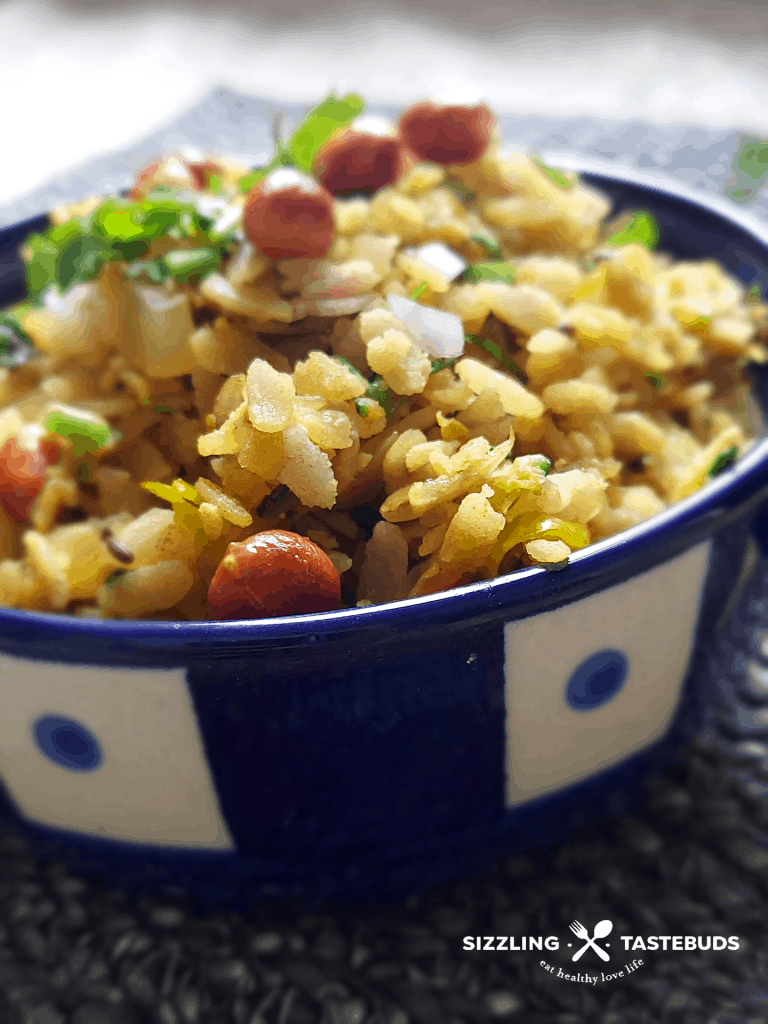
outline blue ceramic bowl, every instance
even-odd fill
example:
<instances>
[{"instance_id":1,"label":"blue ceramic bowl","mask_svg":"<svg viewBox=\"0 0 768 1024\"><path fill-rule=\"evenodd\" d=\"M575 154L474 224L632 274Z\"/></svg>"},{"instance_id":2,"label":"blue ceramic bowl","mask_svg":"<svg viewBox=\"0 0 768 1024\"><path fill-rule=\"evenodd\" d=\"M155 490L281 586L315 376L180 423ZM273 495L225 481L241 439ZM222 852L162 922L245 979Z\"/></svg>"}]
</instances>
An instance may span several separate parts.
<instances>
[{"instance_id":1,"label":"blue ceramic bowl","mask_svg":"<svg viewBox=\"0 0 768 1024\"><path fill-rule=\"evenodd\" d=\"M648 522L577 553L562 572L529 568L508 577L398 604L268 621L196 623L94 621L8 610L0 611L0 766L3 812L40 856L56 858L135 894L182 886L203 902L241 906L264 895L327 894L353 900L393 898L511 851L553 843L577 823L625 810L650 766L668 758L700 728L703 717L701 674L690 672L737 582L768 488L768 441L762 441L736 465L696 494ZM586 174L622 208L651 210L661 225L661 248L679 258L714 257L744 282L768 288L768 232L729 204L627 177ZM0 302L18 299L21 284L14 250L38 220L0 235ZM762 377L755 376L755 397L766 405Z\"/></svg>"}]
</instances>

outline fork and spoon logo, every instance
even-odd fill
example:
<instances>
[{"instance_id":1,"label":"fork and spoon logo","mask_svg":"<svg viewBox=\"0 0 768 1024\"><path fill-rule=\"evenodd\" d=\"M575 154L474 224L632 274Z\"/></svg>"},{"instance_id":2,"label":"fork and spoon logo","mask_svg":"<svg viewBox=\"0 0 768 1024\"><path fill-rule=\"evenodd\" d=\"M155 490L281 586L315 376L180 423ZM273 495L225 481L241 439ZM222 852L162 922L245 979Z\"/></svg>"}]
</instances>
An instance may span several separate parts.
<instances>
[{"instance_id":1,"label":"fork and spoon logo","mask_svg":"<svg viewBox=\"0 0 768 1024\"><path fill-rule=\"evenodd\" d=\"M588 930L579 921L575 920L569 925L570 929L577 938L584 940L584 944L572 957L573 962L579 960L590 946L604 961L608 962L610 958L609 954L601 946L597 945L595 940L607 937L613 929L613 922L606 919L598 922L594 929L594 934L590 937Z\"/></svg>"}]
</instances>

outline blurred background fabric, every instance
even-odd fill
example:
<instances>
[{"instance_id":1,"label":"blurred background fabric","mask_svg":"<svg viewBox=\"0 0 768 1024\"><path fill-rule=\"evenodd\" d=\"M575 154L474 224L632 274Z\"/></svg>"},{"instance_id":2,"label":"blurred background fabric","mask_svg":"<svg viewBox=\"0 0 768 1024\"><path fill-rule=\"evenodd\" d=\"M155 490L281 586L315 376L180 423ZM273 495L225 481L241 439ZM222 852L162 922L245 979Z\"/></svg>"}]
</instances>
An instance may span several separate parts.
<instances>
[{"instance_id":1,"label":"blurred background fabric","mask_svg":"<svg viewBox=\"0 0 768 1024\"><path fill-rule=\"evenodd\" d=\"M763 0L550 0L474 3L463 0L366 0L352 6L341 0L309 5L305 0L231 0L224 6L189 0L159 5L140 0L20 0L0 4L0 74L3 83L2 128L4 158L0 163L0 223L21 199L107 153L126 152L190 110L219 88L269 101L275 106L313 104L331 89L361 91L372 104L400 105L425 95L448 100L485 98L502 114L560 119L596 118L606 123L639 122L654 126L697 125L724 136L730 130L758 138L768 138L768 7Z\"/></svg>"}]
</instances>

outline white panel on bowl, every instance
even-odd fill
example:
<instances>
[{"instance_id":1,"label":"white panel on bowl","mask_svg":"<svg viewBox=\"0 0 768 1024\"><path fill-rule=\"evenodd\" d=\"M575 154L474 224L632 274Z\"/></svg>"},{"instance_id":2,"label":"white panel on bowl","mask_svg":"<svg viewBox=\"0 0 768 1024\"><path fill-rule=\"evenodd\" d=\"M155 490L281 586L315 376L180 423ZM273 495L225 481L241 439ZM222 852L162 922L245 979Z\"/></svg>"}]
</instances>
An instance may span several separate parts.
<instances>
[{"instance_id":1,"label":"white panel on bowl","mask_svg":"<svg viewBox=\"0 0 768 1024\"><path fill-rule=\"evenodd\" d=\"M172 846L217 849L235 848L217 802L183 669L134 669L60 664L22 659L0 653L0 776L23 816L38 823L114 839ZM34 722L45 715L74 720L91 733L104 751L101 765L92 771L72 771L53 762L38 747L34 737Z\"/></svg>"},{"instance_id":2,"label":"white panel on bowl","mask_svg":"<svg viewBox=\"0 0 768 1024\"><path fill-rule=\"evenodd\" d=\"M687 670L712 543L707 541L666 563L631 580L560 608L505 625L505 669L507 806L520 804L602 771L647 746L663 735L675 712ZM621 652L629 663L623 685L611 699L591 710L573 710L565 701L565 690L575 670L592 656L607 649Z\"/></svg>"}]
</instances>

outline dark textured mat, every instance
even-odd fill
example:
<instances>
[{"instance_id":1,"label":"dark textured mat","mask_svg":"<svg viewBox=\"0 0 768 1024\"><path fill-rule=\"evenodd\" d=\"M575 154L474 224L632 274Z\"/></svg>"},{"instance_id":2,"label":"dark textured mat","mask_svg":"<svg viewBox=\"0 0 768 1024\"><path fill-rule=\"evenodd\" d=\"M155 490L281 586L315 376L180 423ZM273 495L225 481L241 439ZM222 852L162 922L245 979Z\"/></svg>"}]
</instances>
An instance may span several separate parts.
<instances>
[{"instance_id":1,"label":"dark textured mat","mask_svg":"<svg viewBox=\"0 0 768 1024\"><path fill-rule=\"evenodd\" d=\"M13 833L0 831L0 1024L464 1024L495 1020L547 1024L768 1024L768 625L768 602L760 597L768 563L762 563L724 641L699 666L711 689L711 722L699 741L683 752L681 763L646 781L644 802L635 814L577 834L551 854L508 859L487 872L391 907L307 906L265 902L246 914L201 915L188 908L182 896L130 906L123 896L71 876L57 863L36 863ZM732 181L730 163L741 134L693 127L507 118L507 137L544 149L559 149L668 173L706 191L722 193ZM269 103L218 91L161 135L168 145L192 142L255 156L267 150ZM158 135L113 158L94 162L0 213L0 225L9 224L95 190L123 188L135 168L164 145ZM619 935L701 937L738 936L739 950L623 952ZM592 951L575 967L564 937L574 919L593 926L606 917L613 922L611 964L601 964ZM549 951L465 951L464 936L559 936L561 948ZM580 970L598 983L571 982L556 975ZM602 975L625 969L624 977L602 982ZM752 209L767 214L759 196ZM627 975L625 964L645 961Z\"/></svg>"},{"instance_id":2,"label":"dark textured mat","mask_svg":"<svg viewBox=\"0 0 768 1024\"><path fill-rule=\"evenodd\" d=\"M12 833L0 833L0 1012L4 1024L390 1024L451 1024L512 1019L530 1024L764 1024L768 1016L768 851L754 839L755 827L768 829L768 806L740 780L745 762L705 748L692 747L676 771L648 779L642 812L574 838L545 860L520 857L503 861L482 876L453 883L395 907L322 907L309 910L289 904L264 904L243 915L202 916L189 912L182 897L129 906L121 893L106 892L73 877L56 864L36 864ZM738 935L740 950L624 954L616 941L610 967L591 957L581 969L591 976L617 971L635 958L646 961L627 977L595 984L577 984L553 976L539 965L543 956L554 969L576 971L564 942L553 952L463 951L463 936L564 935L573 919L592 923L606 917L614 922L614 935Z\"/></svg>"}]
</instances>

